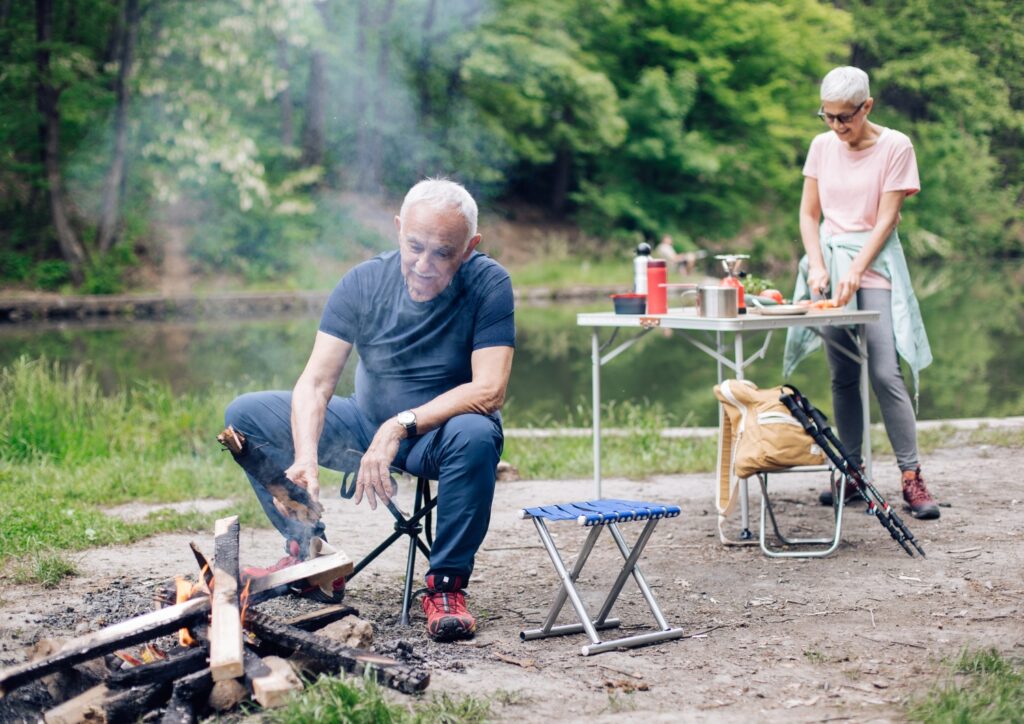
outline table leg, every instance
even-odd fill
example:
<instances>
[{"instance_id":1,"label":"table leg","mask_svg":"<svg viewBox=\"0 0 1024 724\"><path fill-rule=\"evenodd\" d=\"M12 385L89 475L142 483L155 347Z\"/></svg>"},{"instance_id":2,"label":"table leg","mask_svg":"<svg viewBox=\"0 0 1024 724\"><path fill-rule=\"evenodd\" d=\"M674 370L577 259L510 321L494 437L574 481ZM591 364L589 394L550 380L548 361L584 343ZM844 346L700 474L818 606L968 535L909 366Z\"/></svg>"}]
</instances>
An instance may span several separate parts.
<instances>
[{"instance_id":1,"label":"table leg","mask_svg":"<svg viewBox=\"0 0 1024 724\"><path fill-rule=\"evenodd\" d=\"M862 403L863 433L862 456L866 474L869 480L873 480L872 451L870 421L868 353L866 345L865 325L858 325L857 343L859 355L861 359L860 372L860 391Z\"/></svg>"},{"instance_id":2,"label":"table leg","mask_svg":"<svg viewBox=\"0 0 1024 724\"><path fill-rule=\"evenodd\" d=\"M595 494L597 498L601 498L602 481L601 476L601 441L600 418L601 393L600 386L601 362L601 353L599 339L599 328L595 327L592 330L592 423L593 445L593 459Z\"/></svg>"}]
</instances>

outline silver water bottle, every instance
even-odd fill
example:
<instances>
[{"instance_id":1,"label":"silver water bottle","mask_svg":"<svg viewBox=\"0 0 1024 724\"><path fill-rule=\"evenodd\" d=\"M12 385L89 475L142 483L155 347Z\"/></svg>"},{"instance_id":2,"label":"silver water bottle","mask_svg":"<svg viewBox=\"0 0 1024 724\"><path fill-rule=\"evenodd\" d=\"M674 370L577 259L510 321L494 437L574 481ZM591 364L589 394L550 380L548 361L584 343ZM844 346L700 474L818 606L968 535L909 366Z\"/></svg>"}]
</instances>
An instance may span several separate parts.
<instances>
[{"instance_id":1,"label":"silver water bottle","mask_svg":"<svg viewBox=\"0 0 1024 724\"><path fill-rule=\"evenodd\" d=\"M636 249L636 255L634 258L634 292L638 294L647 294L647 268L652 250L650 245L645 242L641 242Z\"/></svg>"}]
</instances>

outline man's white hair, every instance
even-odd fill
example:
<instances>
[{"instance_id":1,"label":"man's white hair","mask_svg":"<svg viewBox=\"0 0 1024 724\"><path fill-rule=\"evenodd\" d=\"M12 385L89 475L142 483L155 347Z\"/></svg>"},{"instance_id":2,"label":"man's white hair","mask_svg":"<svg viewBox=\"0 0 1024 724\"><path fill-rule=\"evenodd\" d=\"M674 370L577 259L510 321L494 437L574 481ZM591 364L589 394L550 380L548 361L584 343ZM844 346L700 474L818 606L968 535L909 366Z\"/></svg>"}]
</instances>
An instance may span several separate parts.
<instances>
[{"instance_id":1,"label":"man's white hair","mask_svg":"<svg viewBox=\"0 0 1024 724\"><path fill-rule=\"evenodd\" d=\"M406 194L399 214L403 224L408 210L415 205L424 204L436 210L453 209L457 210L466 222L467 228L466 244L477 233L478 207L470 193L460 184L445 178L427 178L414 185Z\"/></svg>"},{"instance_id":2,"label":"man's white hair","mask_svg":"<svg viewBox=\"0 0 1024 724\"><path fill-rule=\"evenodd\" d=\"M832 102L860 104L870 97L869 80L867 73L860 69L852 66L842 66L833 69L825 76L821 84L820 94L822 102Z\"/></svg>"}]
</instances>

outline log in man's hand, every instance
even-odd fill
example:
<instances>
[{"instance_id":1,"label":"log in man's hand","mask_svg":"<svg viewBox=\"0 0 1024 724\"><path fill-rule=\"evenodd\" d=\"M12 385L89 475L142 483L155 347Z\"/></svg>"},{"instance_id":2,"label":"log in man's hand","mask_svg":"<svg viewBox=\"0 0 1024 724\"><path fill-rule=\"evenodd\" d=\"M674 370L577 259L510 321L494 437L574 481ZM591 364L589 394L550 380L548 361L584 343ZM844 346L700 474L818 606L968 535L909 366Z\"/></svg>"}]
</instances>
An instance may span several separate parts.
<instances>
[{"instance_id":1,"label":"log in man's hand","mask_svg":"<svg viewBox=\"0 0 1024 724\"><path fill-rule=\"evenodd\" d=\"M287 478L297 485L305 489L313 503L319 503L320 486L319 481L319 468L317 462L305 461L295 461L284 473ZM274 499L275 507L286 516L290 515L279 501Z\"/></svg>"}]
</instances>

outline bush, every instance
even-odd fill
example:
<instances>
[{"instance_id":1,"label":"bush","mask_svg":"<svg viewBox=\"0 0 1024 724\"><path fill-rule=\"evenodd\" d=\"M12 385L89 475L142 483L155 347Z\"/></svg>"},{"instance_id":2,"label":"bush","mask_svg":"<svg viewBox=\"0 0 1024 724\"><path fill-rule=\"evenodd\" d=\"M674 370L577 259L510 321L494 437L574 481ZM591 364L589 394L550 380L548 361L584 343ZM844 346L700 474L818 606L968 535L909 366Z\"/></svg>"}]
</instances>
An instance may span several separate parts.
<instances>
[{"instance_id":1,"label":"bush","mask_svg":"<svg viewBox=\"0 0 1024 724\"><path fill-rule=\"evenodd\" d=\"M35 285L39 288L51 291L57 290L64 285L70 282L70 267L64 260L50 259L37 263L31 275Z\"/></svg>"}]
</instances>

